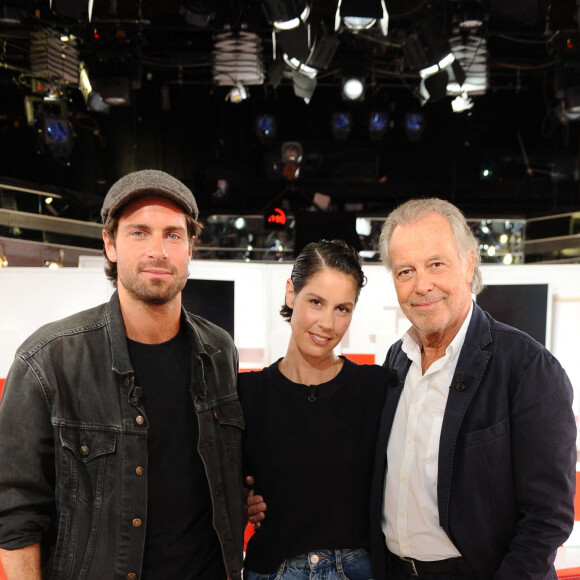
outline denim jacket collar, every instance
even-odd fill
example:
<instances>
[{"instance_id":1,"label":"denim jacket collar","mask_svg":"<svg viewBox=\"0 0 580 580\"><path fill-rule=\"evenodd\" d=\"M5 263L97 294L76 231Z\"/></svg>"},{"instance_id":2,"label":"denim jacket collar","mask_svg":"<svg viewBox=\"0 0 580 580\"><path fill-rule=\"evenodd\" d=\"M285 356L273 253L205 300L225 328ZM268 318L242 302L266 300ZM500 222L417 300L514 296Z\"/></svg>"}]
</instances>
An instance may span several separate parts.
<instances>
[{"instance_id":1,"label":"denim jacket collar","mask_svg":"<svg viewBox=\"0 0 580 580\"><path fill-rule=\"evenodd\" d=\"M113 371L121 375L129 374L133 372L133 368L130 359L127 346L125 329L121 309L118 291L114 291L106 310L105 314L110 331L111 341L111 345L112 367ZM221 352L219 348L209 343L203 342L191 320L189 315L182 306L182 322L186 325L191 345L193 356L199 359L205 356L212 357Z\"/></svg>"}]
</instances>

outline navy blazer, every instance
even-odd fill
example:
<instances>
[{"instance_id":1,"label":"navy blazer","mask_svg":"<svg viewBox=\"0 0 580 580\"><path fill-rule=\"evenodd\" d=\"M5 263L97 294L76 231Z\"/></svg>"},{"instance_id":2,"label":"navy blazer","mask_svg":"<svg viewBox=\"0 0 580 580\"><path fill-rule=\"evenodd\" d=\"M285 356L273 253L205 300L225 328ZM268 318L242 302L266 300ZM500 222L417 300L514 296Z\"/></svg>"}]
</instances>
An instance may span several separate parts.
<instances>
[{"instance_id":1,"label":"navy blazer","mask_svg":"<svg viewBox=\"0 0 580 580\"><path fill-rule=\"evenodd\" d=\"M571 405L573 396L572 387L564 370L548 350L523 332L500 323L474 305L474 310L452 382L444 415L439 448L437 493L440 524L459 551L468 560L479 580L524 578L531 579L556 578L553 564L557 548L567 539L573 527L576 453L576 425ZM398 340L390 349L384 364L391 370L391 379L378 436L370 503L371 533L371 550L375 580L387 579L386 562L388 554L382 529L384 484L387 466L386 448L397 405L410 363Z\"/></svg>"}]
</instances>

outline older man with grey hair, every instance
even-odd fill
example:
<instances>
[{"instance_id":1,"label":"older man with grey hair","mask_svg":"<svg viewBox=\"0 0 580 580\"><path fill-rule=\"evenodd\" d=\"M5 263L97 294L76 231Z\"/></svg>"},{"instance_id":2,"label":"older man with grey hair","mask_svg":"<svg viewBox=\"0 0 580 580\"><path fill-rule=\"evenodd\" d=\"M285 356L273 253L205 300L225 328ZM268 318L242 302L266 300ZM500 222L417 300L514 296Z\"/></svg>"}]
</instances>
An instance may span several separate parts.
<instances>
[{"instance_id":1,"label":"older man with grey hair","mask_svg":"<svg viewBox=\"0 0 580 580\"><path fill-rule=\"evenodd\" d=\"M101 214L107 275L117 289L109 302L40 328L20 346L7 378L0 408L0 555L8 580L38 580L45 578L80 580L221 580L241 578L244 517L241 461L242 410L236 394L237 352L230 336L222 329L182 308L181 292L187 280L194 239L199 233L198 208L192 192L181 182L162 171L146 170L128 174L112 186L105 198Z\"/></svg>"},{"instance_id":2,"label":"older man with grey hair","mask_svg":"<svg viewBox=\"0 0 580 580\"><path fill-rule=\"evenodd\" d=\"M566 373L549 351L526 334L493 319L473 302L472 295L482 290L478 244L462 213L449 202L433 198L407 201L386 218L380 241L382 258L393 277L399 303L412 326L402 339L390 348L385 364L391 371L391 380L378 437L371 497L371 551L375 580L401 580L411 576L432 580L555 579L554 562L557 548L567 539L574 522L576 429L572 406L572 388Z\"/></svg>"}]
</instances>

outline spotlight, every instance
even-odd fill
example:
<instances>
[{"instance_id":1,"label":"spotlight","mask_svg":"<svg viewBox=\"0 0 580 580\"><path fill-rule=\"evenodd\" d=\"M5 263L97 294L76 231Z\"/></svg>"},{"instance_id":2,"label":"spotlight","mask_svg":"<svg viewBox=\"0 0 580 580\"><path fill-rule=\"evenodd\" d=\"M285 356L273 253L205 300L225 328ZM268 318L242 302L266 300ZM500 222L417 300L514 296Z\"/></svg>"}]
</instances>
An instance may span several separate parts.
<instances>
[{"instance_id":1,"label":"spotlight","mask_svg":"<svg viewBox=\"0 0 580 580\"><path fill-rule=\"evenodd\" d=\"M296 179L299 175L300 166L303 156L303 150L302 145L298 142L290 141L288 142L284 142L281 147L281 157L283 165L282 172L284 178L290 181Z\"/></svg>"},{"instance_id":2,"label":"spotlight","mask_svg":"<svg viewBox=\"0 0 580 580\"><path fill-rule=\"evenodd\" d=\"M225 100L228 100L233 103L240 103L248 98L248 93L246 88L242 84L238 82L235 86L232 87L227 95Z\"/></svg>"},{"instance_id":3,"label":"spotlight","mask_svg":"<svg viewBox=\"0 0 580 580\"><path fill-rule=\"evenodd\" d=\"M270 23L278 30L291 30L298 27L308 19L310 12L310 5L304 0L263 0L262 4L267 17Z\"/></svg>"},{"instance_id":4,"label":"spotlight","mask_svg":"<svg viewBox=\"0 0 580 580\"><path fill-rule=\"evenodd\" d=\"M388 127L388 117L385 111L372 111L369 116L369 120L368 125L369 135L372 140L380 140L384 135Z\"/></svg>"},{"instance_id":5,"label":"spotlight","mask_svg":"<svg viewBox=\"0 0 580 580\"><path fill-rule=\"evenodd\" d=\"M61 162L67 163L73 148L75 135L68 118L68 109L66 101L62 100L36 99L26 96L25 101L27 123L34 128L35 140L38 150L42 152L48 151L54 158Z\"/></svg>"},{"instance_id":6,"label":"spotlight","mask_svg":"<svg viewBox=\"0 0 580 580\"><path fill-rule=\"evenodd\" d=\"M342 79L342 96L343 100L358 101L364 101L365 85L365 81L364 77L350 77Z\"/></svg>"},{"instance_id":7,"label":"spotlight","mask_svg":"<svg viewBox=\"0 0 580 580\"><path fill-rule=\"evenodd\" d=\"M315 90L317 85L317 81L315 77L311 78L303 74L297 73L292 75L293 88L295 96L304 100L307 105L309 103Z\"/></svg>"},{"instance_id":8,"label":"spotlight","mask_svg":"<svg viewBox=\"0 0 580 580\"><path fill-rule=\"evenodd\" d=\"M457 96L452 102L452 110L455 112L460 113L473 108L473 102L470 98L466 92L462 94Z\"/></svg>"},{"instance_id":9,"label":"spotlight","mask_svg":"<svg viewBox=\"0 0 580 580\"><path fill-rule=\"evenodd\" d=\"M405 131L408 141L418 141L420 140L425 127L425 119L423 113L410 113L406 115L405 126Z\"/></svg>"},{"instance_id":10,"label":"spotlight","mask_svg":"<svg viewBox=\"0 0 580 580\"><path fill-rule=\"evenodd\" d=\"M240 216L240 217L235 218L233 222L234 227L238 230L243 230L246 226L246 222L245 218L244 218Z\"/></svg>"},{"instance_id":11,"label":"spotlight","mask_svg":"<svg viewBox=\"0 0 580 580\"><path fill-rule=\"evenodd\" d=\"M84 98L88 110L96 112L108 113L110 109L110 104L104 101L100 93L94 90L91 83L87 67L85 63L81 62L79 66L79 88Z\"/></svg>"},{"instance_id":12,"label":"spotlight","mask_svg":"<svg viewBox=\"0 0 580 580\"><path fill-rule=\"evenodd\" d=\"M331 127L334 138L340 140L346 140L352 128L352 119L350 113L344 112L333 113L331 120Z\"/></svg>"},{"instance_id":13,"label":"spotlight","mask_svg":"<svg viewBox=\"0 0 580 580\"><path fill-rule=\"evenodd\" d=\"M186 23L192 26L203 29L208 27L216 15L216 4L215 0L206 0L202 1L190 1L181 3L179 12L183 16Z\"/></svg>"},{"instance_id":14,"label":"spotlight","mask_svg":"<svg viewBox=\"0 0 580 580\"><path fill-rule=\"evenodd\" d=\"M272 115L267 114L263 114L256 117L255 124L255 132L259 139L263 141L269 140L276 136L277 126L276 118Z\"/></svg>"},{"instance_id":15,"label":"spotlight","mask_svg":"<svg viewBox=\"0 0 580 580\"><path fill-rule=\"evenodd\" d=\"M282 161L285 163L294 163L299 164L302 160L303 152L302 145L298 142L283 142L281 149Z\"/></svg>"},{"instance_id":16,"label":"spotlight","mask_svg":"<svg viewBox=\"0 0 580 580\"><path fill-rule=\"evenodd\" d=\"M387 36L389 18L384 0L339 0L335 20L335 30L339 30L341 21L345 27L355 32L369 29L378 22L383 35Z\"/></svg>"}]
</instances>

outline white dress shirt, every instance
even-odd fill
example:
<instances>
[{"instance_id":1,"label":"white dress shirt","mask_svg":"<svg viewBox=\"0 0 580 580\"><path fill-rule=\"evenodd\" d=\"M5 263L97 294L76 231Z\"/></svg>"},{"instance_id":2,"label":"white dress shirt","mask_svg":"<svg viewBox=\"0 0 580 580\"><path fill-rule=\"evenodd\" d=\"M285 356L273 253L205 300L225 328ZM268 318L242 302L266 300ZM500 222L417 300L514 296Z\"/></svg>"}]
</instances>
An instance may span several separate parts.
<instances>
[{"instance_id":1,"label":"white dress shirt","mask_svg":"<svg viewBox=\"0 0 580 580\"><path fill-rule=\"evenodd\" d=\"M403 338L402 349L412 361L396 411L387 447L387 458L388 464L383 509L383 529L389 551L399 556L411 557L423 561L433 561L461 556L439 524L437 489L439 446L442 424L449 390L473 310L473 303L467 317L456 336L447 348L444 356L432 363L423 376L421 362L421 348L408 331Z\"/></svg>"}]
</instances>

